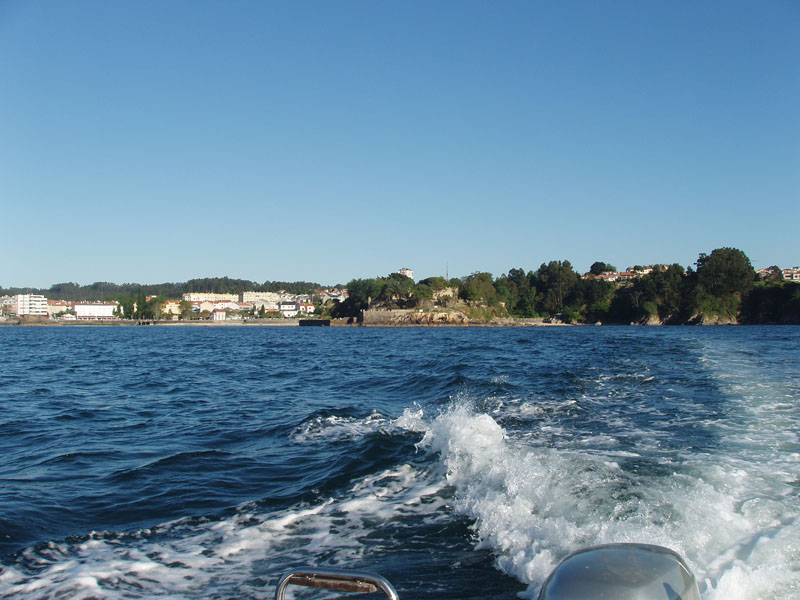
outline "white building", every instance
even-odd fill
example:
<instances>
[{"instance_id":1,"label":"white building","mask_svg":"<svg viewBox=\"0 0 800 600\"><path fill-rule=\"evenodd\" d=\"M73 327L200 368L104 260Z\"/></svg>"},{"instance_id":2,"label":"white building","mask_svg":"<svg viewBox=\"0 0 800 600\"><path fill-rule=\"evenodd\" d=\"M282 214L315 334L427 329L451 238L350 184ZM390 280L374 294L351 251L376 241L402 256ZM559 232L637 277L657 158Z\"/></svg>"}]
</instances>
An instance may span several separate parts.
<instances>
[{"instance_id":1,"label":"white building","mask_svg":"<svg viewBox=\"0 0 800 600\"><path fill-rule=\"evenodd\" d=\"M72 304L69 302L61 300L57 300L47 299L47 310L49 318L54 318L58 315L67 313L72 307Z\"/></svg>"},{"instance_id":2,"label":"white building","mask_svg":"<svg viewBox=\"0 0 800 600\"><path fill-rule=\"evenodd\" d=\"M108 302L104 303L74 303L73 308L77 320L110 320L117 319L117 316L114 314L118 307L117 302Z\"/></svg>"},{"instance_id":3,"label":"white building","mask_svg":"<svg viewBox=\"0 0 800 600\"><path fill-rule=\"evenodd\" d=\"M162 315L166 318L171 317L177 319L181 312L181 307L180 305L181 301L175 300L168 300L163 303L162 311Z\"/></svg>"},{"instance_id":4,"label":"white building","mask_svg":"<svg viewBox=\"0 0 800 600\"><path fill-rule=\"evenodd\" d=\"M413 270L406 267L405 267L398 269L397 273L405 276L413 280L414 278L414 274Z\"/></svg>"},{"instance_id":5,"label":"white building","mask_svg":"<svg viewBox=\"0 0 800 600\"><path fill-rule=\"evenodd\" d=\"M782 273L784 280L800 282L800 267L794 267L790 268L782 269Z\"/></svg>"},{"instance_id":6,"label":"white building","mask_svg":"<svg viewBox=\"0 0 800 600\"><path fill-rule=\"evenodd\" d=\"M16 314L19 316L33 315L38 316L47 316L47 300L43 295L27 294L20 294L15 296L16 304Z\"/></svg>"},{"instance_id":7,"label":"white building","mask_svg":"<svg viewBox=\"0 0 800 600\"><path fill-rule=\"evenodd\" d=\"M283 316L288 318L295 317L300 312L300 308L297 302L279 302L279 309Z\"/></svg>"},{"instance_id":8,"label":"white building","mask_svg":"<svg viewBox=\"0 0 800 600\"><path fill-rule=\"evenodd\" d=\"M223 301L235 302L239 302L239 295L237 294L200 293L187 293L182 296L183 300L191 302L225 302Z\"/></svg>"},{"instance_id":9,"label":"white building","mask_svg":"<svg viewBox=\"0 0 800 600\"><path fill-rule=\"evenodd\" d=\"M117 302L96 302L92 303L74 303L73 310L78 320L109 320L118 318L115 314L119 306Z\"/></svg>"},{"instance_id":10,"label":"white building","mask_svg":"<svg viewBox=\"0 0 800 600\"><path fill-rule=\"evenodd\" d=\"M214 303L213 308L215 310L241 310L237 299L234 301L223 301Z\"/></svg>"},{"instance_id":11,"label":"white building","mask_svg":"<svg viewBox=\"0 0 800 600\"><path fill-rule=\"evenodd\" d=\"M0 316L3 316L14 313L15 315L16 307L16 301L14 297L7 295L0 297Z\"/></svg>"},{"instance_id":12,"label":"white building","mask_svg":"<svg viewBox=\"0 0 800 600\"><path fill-rule=\"evenodd\" d=\"M277 301L256 300L253 305L256 311L259 311L263 308L265 311L270 312L279 310L279 306Z\"/></svg>"},{"instance_id":13,"label":"white building","mask_svg":"<svg viewBox=\"0 0 800 600\"><path fill-rule=\"evenodd\" d=\"M280 299L279 293L273 292L258 292L250 291L241 293L241 302L244 303L254 304L258 301L262 301L270 303L277 303Z\"/></svg>"}]
</instances>

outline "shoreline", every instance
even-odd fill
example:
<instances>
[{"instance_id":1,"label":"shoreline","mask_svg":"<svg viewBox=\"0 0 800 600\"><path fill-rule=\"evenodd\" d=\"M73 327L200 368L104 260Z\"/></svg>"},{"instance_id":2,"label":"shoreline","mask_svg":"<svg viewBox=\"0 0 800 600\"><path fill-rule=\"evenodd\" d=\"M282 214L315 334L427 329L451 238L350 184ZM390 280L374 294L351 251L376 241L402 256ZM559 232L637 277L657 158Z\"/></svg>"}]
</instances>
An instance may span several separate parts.
<instances>
[{"instance_id":1,"label":"shoreline","mask_svg":"<svg viewBox=\"0 0 800 600\"><path fill-rule=\"evenodd\" d=\"M351 323L349 318L330 319L330 327L367 328L469 328L480 327L484 328L573 327L689 327L765 325L782 325L778 323L763 323L749 324L724 322L696 324L681 324L667 325L659 323L645 324L631 323L627 324L621 323L576 323L546 322L542 319L514 319L506 318L493 321L472 321L460 323L449 322L363 323ZM300 320L259 319L244 321L171 321L167 320L149 321L122 320L108 321L100 320L62 321L43 319L32 320L22 319L2 319L0 323L0 327L136 327L140 326L155 327L266 327L291 328L300 326Z\"/></svg>"},{"instance_id":2,"label":"shoreline","mask_svg":"<svg viewBox=\"0 0 800 600\"><path fill-rule=\"evenodd\" d=\"M39 318L27 319L12 318L0 320L0 327L131 327L135 326L162 327L299 327L301 319L258 319L237 321L153 320L95 320L65 321ZM596 326L576 323L547 322L543 319L516 319L506 318L489 321L474 320L463 322L393 322L389 321L353 323L351 318L329 319L331 327L371 328L428 327L438 328L445 327L555 327Z\"/></svg>"}]
</instances>

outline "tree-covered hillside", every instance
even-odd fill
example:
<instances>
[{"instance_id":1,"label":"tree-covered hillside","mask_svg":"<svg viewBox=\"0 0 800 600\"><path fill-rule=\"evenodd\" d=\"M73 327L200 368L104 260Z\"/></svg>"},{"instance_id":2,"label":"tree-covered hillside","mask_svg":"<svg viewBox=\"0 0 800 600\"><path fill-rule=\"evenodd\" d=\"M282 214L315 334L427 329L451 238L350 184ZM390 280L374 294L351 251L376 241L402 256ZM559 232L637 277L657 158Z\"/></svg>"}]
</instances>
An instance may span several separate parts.
<instances>
[{"instance_id":1,"label":"tree-covered hillside","mask_svg":"<svg viewBox=\"0 0 800 600\"><path fill-rule=\"evenodd\" d=\"M356 316L360 310L368 308L429 308L436 304L448 304L443 298L434 302L434 283L440 289L448 285L456 291L449 305L456 299L468 307L482 306L488 315L528 318L553 318L570 323L653 323L676 324L712 322L775 323L800 323L800 285L775 278L759 281L748 257L739 249L721 248L699 256L694 268L685 269L679 264L656 268L650 273L622 283L595 278L582 278L567 260L542 263L536 271L514 269L496 278L481 272L447 282L439 277L416 282L400 275L354 280L346 284L351 297L336 309L335 316ZM596 275L613 269L612 265L598 261L592 265L591 274Z\"/></svg>"}]
</instances>

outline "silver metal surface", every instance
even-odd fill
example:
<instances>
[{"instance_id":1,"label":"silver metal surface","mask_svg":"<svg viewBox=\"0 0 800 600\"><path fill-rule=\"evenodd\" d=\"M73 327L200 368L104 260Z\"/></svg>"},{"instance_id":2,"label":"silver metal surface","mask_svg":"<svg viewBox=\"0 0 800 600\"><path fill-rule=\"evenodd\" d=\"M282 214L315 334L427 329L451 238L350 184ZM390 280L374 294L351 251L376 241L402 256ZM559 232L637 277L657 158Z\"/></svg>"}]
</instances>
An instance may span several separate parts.
<instances>
[{"instance_id":1,"label":"silver metal surface","mask_svg":"<svg viewBox=\"0 0 800 600\"><path fill-rule=\"evenodd\" d=\"M307 567L299 567L282 576L276 588L275 600L284 600L286 588L290 585L294 585L354 593L373 593L382 590L389 600L399 600L399 596L390 582L380 575L371 572Z\"/></svg>"},{"instance_id":2,"label":"silver metal surface","mask_svg":"<svg viewBox=\"0 0 800 600\"><path fill-rule=\"evenodd\" d=\"M701 600L694 575L680 556L671 550L660 546L641 544L612 544L582 549L567 556L549 576L539 593L537 600Z\"/></svg>"}]
</instances>

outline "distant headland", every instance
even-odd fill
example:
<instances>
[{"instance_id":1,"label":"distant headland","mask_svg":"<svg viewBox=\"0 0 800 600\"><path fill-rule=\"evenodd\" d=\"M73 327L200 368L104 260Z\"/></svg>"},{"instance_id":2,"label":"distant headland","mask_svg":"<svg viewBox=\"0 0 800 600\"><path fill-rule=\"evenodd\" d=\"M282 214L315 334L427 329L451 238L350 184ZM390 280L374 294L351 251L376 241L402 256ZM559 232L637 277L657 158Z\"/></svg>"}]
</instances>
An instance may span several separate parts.
<instances>
[{"instance_id":1,"label":"distant headland","mask_svg":"<svg viewBox=\"0 0 800 600\"><path fill-rule=\"evenodd\" d=\"M512 269L496 278L482 271L460 278L431 277L415 283L413 271L405 267L386 276L354 280L328 288L312 282L256 282L225 277L188 280L182 283L122 284L99 282L86 286L64 282L43 290L0 288L0 324L44 325L48 324L279 325L297 325L300 319L326 319L333 325L389 326L538 326L578 324L684 325L691 324L800 324L800 267L755 269L743 251L727 247L700 254L693 269L676 264L636 265L619 272L614 266L597 260L583 276L577 273L568 260L543 262L537 270Z\"/></svg>"}]
</instances>

